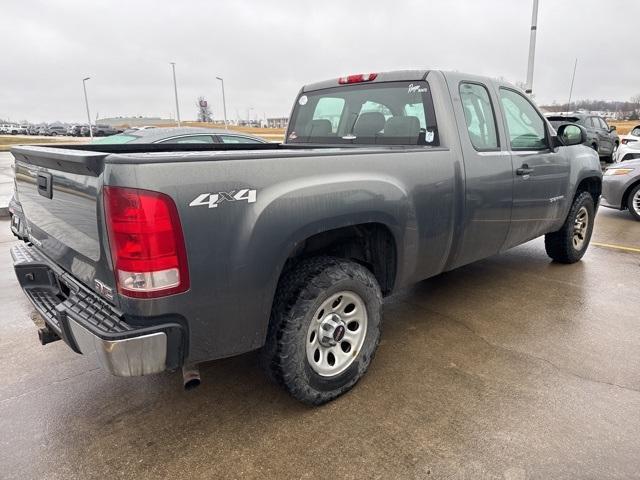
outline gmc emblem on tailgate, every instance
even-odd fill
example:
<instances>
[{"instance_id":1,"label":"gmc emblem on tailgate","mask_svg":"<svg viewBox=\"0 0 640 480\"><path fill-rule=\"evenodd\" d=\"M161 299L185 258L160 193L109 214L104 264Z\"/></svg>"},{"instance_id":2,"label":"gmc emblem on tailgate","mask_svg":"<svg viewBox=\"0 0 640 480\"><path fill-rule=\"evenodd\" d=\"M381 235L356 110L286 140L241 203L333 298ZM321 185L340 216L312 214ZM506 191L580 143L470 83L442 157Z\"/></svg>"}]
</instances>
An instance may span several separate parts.
<instances>
[{"instance_id":1,"label":"gmc emblem on tailgate","mask_svg":"<svg viewBox=\"0 0 640 480\"><path fill-rule=\"evenodd\" d=\"M94 279L94 288L97 293L109 300L113 300L113 289L109 287L101 281L97 279Z\"/></svg>"}]
</instances>

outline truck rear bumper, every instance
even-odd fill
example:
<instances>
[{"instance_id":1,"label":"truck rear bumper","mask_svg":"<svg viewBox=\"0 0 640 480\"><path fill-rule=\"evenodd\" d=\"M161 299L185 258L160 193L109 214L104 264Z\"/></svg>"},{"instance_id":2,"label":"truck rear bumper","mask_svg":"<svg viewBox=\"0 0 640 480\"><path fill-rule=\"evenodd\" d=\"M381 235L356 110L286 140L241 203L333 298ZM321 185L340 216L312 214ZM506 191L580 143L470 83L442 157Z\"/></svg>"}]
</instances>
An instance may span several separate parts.
<instances>
[{"instance_id":1,"label":"truck rear bumper","mask_svg":"<svg viewBox=\"0 0 640 480\"><path fill-rule=\"evenodd\" d=\"M11 249L16 275L26 295L43 318L49 329L66 342L69 347L81 354L95 354L102 367L116 376L137 376L161 372L165 370L178 368L182 362L184 332L182 326L176 323L163 323L159 325L138 327L126 322L123 315L93 292L77 282L67 273L62 271L34 248L20 243Z\"/></svg>"}]
</instances>

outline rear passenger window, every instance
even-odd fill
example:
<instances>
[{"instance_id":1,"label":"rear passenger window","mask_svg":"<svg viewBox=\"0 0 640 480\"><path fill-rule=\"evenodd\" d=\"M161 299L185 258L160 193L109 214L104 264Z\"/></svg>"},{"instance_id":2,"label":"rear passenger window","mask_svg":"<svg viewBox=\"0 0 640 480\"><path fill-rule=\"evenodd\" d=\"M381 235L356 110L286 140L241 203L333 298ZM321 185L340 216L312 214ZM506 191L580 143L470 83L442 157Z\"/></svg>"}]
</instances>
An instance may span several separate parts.
<instances>
[{"instance_id":1,"label":"rear passenger window","mask_svg":"<svg viewBox=\"0 0 640 480\"><path fill-rule=\"evenodd\" d=\"M541 150L547 148L545 122L529 101L522 95L512 90L500 88L500 98L504 113L512 150Z\"/></svg>"},{"instance_id":2,"label":"rear passenger window","mask_svg":"<svg viewBox=\"0 0 640 480\"><path fill-rule=\"evenodd\" d=\"M468 83L461 83L459 88L461 100L470 141L477 151L495 150L499 148L496 125L495 115L487 89L483 85Z\"/></svg>"}]
</instances>

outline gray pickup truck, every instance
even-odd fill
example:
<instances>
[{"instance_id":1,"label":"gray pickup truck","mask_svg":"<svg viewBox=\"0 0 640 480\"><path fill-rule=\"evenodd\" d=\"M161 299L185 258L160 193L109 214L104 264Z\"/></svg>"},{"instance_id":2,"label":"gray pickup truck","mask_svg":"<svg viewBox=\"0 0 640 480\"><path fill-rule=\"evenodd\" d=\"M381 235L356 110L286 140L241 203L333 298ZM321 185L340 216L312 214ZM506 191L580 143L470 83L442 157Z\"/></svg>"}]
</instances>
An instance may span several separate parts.
<instances>
[{"instance_id":1,"label":"gray pickup truck","mask_svg":"<svg viewBox=\"0 0 640 480\"><path fill-rule=\"evenodd\" d=\"M47 324L39 333L42 343L63 339L75 352L96 355L102 366L115 375L131 376L183 369L186 387L199 384L198 363L258 349L267 373L299 400L319 405L349 390L367 370L380 339L382 298L412 283L498 253L543 235L548 256L561 263L578 262L588 247L601 190L602 175L596 152L582 145L586 131L578 125L560 125L556 133L528 97L509 84L483 77L437 71L401 71L350 76L305 86L296 97L284 144L226 145L170 144L34 146L14 148L17 195L24 214L25 241L12 248L16 275L24 291Z\"/></svg>"}]
</instances>

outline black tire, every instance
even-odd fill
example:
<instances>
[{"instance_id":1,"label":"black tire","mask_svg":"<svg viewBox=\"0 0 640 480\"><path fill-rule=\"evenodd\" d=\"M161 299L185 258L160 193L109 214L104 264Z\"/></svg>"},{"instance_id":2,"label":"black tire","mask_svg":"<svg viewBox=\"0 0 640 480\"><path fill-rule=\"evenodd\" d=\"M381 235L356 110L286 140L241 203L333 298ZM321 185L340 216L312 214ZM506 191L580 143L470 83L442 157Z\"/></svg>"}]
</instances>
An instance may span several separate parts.
<instances>
[{"instance_id":1,"label":"black tire","mask_svg":"<svg viewBox=\"0 0 640 480\"><path fill-rule=\"evenodd\" d=\"M640 191L640 183L631 190L627 199L627 207L629 211L636 221L640 221L640 205L634 205L634 198Z\"/></svg>"},{"instance_id":2,"label":"black tire","mask_svg":"<svg viewBox=\"0 0 640 480\"><path fill-rule=\"evenodd\" d=\"M561 263L570 264L579 261L585 253L589 244L593 229L595 214L595 208L592 196L587 192L582 192L577 194L563 225L558 231L550 233L545 236L545 248L547 253L553 260ZM588 215L586 229L583 235L583 242L578 249L574 244L574 231L577 216L583 207L586 209Z\"/></svg>"},{"instance_id":3,"label":"black tire","mask_svg":"<svg viewBox=\"0 0 640 480\"><path fill-rule=\"evenodd\" d=\"M275 297L266 342L261 354L263 366L270 377L287 390L295 398L310 405L320 405L334 399L350 390L365 373L375 353L380 337L382 295L376 279L368 269L354 262L332 257L316 257L304 260L283 272ZM352 362L344 371L334 376L322 376L313 369L308 360L306 350L307 332L317 310L331 295L343 291L354 292L363 300L367 315L367 326L362 346Z\"/></svg>"}]
</instances>

